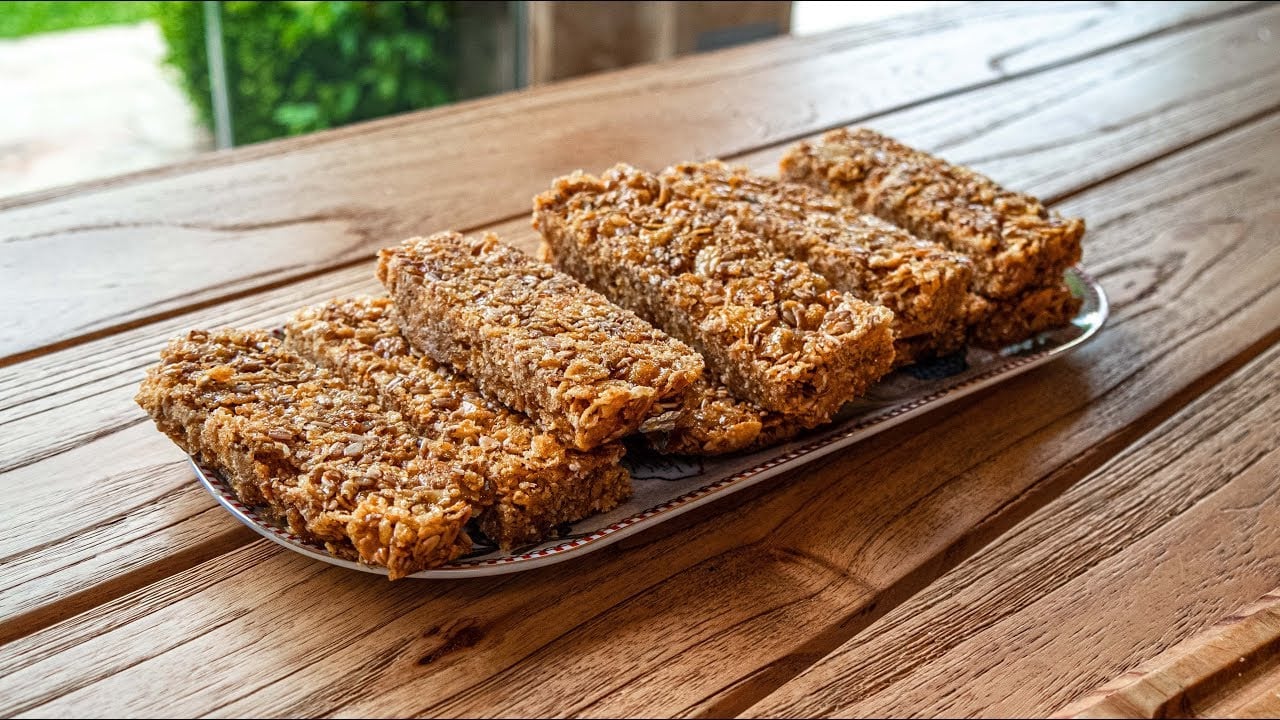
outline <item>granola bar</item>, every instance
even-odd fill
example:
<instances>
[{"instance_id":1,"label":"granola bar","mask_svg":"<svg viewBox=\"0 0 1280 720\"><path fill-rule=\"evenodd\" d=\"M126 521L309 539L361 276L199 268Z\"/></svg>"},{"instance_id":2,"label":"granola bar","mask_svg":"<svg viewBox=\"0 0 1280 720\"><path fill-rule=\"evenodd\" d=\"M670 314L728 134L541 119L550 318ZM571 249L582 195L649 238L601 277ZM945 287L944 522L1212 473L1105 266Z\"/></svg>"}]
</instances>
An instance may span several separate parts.
<instances>
[{"instance_id":1,"label":"granola bar","mask_svg":"<svg viewBox=\"0 0 1280 720\"><path fill-rule=\"evenodd\" d=\"M491 497L478 498L480 529L506 550L552 537L559 525L614 508L631 494L630 474L618 464L625 448L616 441L585 452L572 449L550 434L539 430L528 418L481 394L475 383L412 349L396 325L389 298L356 297L339 299L300 310L285 327L287 347L378 397L383 406L398 411L422 435L425 449L432 458L483 476L492 487Z\"/></svg>"},{"instance_id":2,"label":"granola bar","mask_svg":"<svg viewBox=\"0 0 1280 720\"><path fill-rule=\"evenodd\" d=\"M1074 295L1066 283L1059 283L1029 289L1012 298L1000 300L975 297L969 312L971 316L969 334L974 343L986 347L1000 347L1023 341L1045 330L1068 324L1079 311L1082 300Z\"/></svg>"},{"instance_id":3,"label":"granola bar","mask_svg":"<svg viewBox=\"0 0 1280 720\"><path fill-rule=\"evenodd\" d=\"M377 275L395 300L401 331L417 349L473 379L484 392L520 412L580 450L588 450L634 432L648 417L670 411L670 404L682 400L686 388L702 374L703 362L696 352L564 274L505 245L491 234L476 239L449 232L411 240L381 251Z\"/></svg>"},{"instance_id":4,"label":"granola bar","mask_svg":"<svg viewBox=\"0 0 1280 720\"><path fill-rule=\"evenodd\" d=\"M965 255L949 251L935 242L921 240L894 225L851 208L809 186L752 175L745 167L734 167L718 161L674 165L659 175L673 196L689 199L704 207L722 208L734 214L742 226L760 234L779 252L807 263L835 287L856 297L893 310L898 363L908 362L933 349L945 352L956 348L947 346L953 340L955 321L963 312L973 265Z\"/></svg>"},{"instance_id":5,"label":"granola bar","mask_svg":"<svg viewBox=\"0 0 1280 720\"><path fill-rule=\"evenodd\" d=\"M976 271L973 288L986 298L1009 299L1032 287L1040 287L1060 280L1064 270L1080 260L1084 221L1077 218L1062 218L1029 195L1006 190L985 176L913 149L868 129L837 129L826 134L818 144L801 143L788 152L781 161L782 178L810 184L850 204L888 220L921 237L938 242L973 259Z\"/></svg>"},{"instance_id":6,"label":"granola bar","mask_svg":"<svg viewBox=\"0 0 1280 720\"><path fill-rule=\"evenodd\" d=\"M161 363L149 369L135 400L180 447L224 474L243 503L260 506L299 536L325 543L333 553L387 568L392 579L447 562L468 549L471 541L463 530L472 506L464 499L475 479L422 456L415 433L394 413L384 413L371 396L352 390L334 375L285 350L278 341L265 332L229 330L212 332L197 330L171 341L161 354Z\"/></svg>"},{"instance_id":7,"label":"granola bar","mask_svg":"<svg viewBox=\"0 0 1280 720\"><path fill-rule=\"evenodd\" d=\"M689 455L714 455L759 449L788 439L816 423L765 410L752 403L735 398L723 384L704 379L695 384L690 399L672 427L662 431L646 433L646 439L652 448L661 453Z\"/></svg>"},{"instance_id":8,"label":"granola bar","mask_svg":"<svg viewBox=\"0 0 1280 720\"><path fill-rule=\"evenodd\" d=\"M981 299L971 294L967 294L965 303L959 316L946 326L932 334L915 336L898 340L895 344L897 355L895 365L901 366L949 355L963 349L970 339L970 319L975 307L974 302Z\"/></svg>"},{"instance_id":9,"label":"granola bar","mask_svg":"<svg viewBox=\"0 0 1280 720\"><path fill-rule=\"evenodd\" d=\"M759 235L744 228L734 215L678 198L654 175L620 164L599 178L581 173L556 180L553 189L535 198L534 226L542 233L557 266L696 348L732 394L768 409L813 423L823 422L888 370L893 362L892 312L838 292L804 264L775 253Z\"/></svg>"},{"instance_id":10,"label":"granola bar","mask_svg":"<svg viewBox=\"0 0 1280 720\"><path fill-rule=\"evenodd\" d=\"M733 397L723 385L703 378L693 385L684 409L671 428L644 433L650 445L660 453L691 455L715 455L739 451L750 447L761 433L763 411Z\"/></svg>"}]
</instances>

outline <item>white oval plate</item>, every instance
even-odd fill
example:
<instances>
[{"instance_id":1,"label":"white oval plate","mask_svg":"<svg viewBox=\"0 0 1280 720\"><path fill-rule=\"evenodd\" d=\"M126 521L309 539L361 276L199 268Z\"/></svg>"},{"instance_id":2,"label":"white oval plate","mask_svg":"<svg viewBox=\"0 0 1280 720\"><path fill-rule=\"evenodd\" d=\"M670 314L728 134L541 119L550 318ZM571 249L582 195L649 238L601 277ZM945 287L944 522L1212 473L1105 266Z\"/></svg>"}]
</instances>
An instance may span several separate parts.
<instances>
[{"instance_id":1,"label":"white oval plate","mask_svg":"<svg viewBox=\"0 0 1280 720\"><path fill-rule=\"evenodd\" d=\"M1082 270L1074 267L1066 272L1066 281L1084 304L1071 325L1044 332L1038 338L994 352L972 348L956 356L895 371L878 382L867 395L842 409L834 423L783 444L749 454L707 458L665 456L631 448L623 461L633 474L634 497L609 513L593 516L563 528L559 538L509 554L478 542L472 553L449 564L407 576L415 578L458 578L510 573L557 563L588 553L722 497L809 462L908 420L1067 354L1098 334L1109 313L1108 303L1101 286ZM351 569L385 575L386 569L335 557L321 545L313 544L266 520L240 502L224 480L191 459L198 481L235 517L265 537L312 558Z\"/></svg>"}]
</instances>

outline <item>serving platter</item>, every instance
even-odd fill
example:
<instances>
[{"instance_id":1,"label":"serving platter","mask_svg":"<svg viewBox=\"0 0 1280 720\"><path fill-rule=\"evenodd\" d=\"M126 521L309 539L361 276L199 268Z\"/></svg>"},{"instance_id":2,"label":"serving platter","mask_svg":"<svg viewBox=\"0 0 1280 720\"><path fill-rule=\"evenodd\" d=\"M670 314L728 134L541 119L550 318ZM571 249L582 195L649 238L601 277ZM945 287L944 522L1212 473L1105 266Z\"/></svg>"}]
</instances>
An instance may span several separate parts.
<instances>
[{"instance_id":1,"label":"serving platter","mask_svg":"<svg viewBox=\"0 0 1280 720\"><path fill-rule=\"evenodd\" d=\"M1028 341L996 351L972 348L948 357L900 369L880 380L866 396L843 407L834 422L781 444L749 454L704 458L660 455L639 447L630 448L623 462L633 474L634 497L611 512L595 515L562 528L558 539L508 553L485 543L482 535L471 533L476 540L473 552L449 564L407 576L413 578L459 578L519 572L572 559L659 524L688 511L798 467L918 416L1068 354L1098 334L1110 311L1101 286L1080 268L1071 268L1064 278L1083 306L1070 325L1049 330ZM240 503L227 483L214 472L203 467L193 458L191 462L200 483L236 518L270 540L315 559L355 570L386 575L386 569L362 564L331 555L322 545L308 542L260 516L253 508Z\"/></svg>"}]
</instances>

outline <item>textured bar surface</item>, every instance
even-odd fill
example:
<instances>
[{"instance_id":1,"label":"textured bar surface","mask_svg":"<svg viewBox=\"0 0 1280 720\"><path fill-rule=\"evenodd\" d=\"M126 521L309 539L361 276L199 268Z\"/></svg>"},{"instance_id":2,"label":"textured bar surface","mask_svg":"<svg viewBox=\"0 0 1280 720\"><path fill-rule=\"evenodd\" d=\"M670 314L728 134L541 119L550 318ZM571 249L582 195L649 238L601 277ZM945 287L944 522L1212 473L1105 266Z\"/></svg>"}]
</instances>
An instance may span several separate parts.
<instances>
[{"instance_id":1,"label":"textured bar surface","mask_svg":"<svg viewBox=\"0 0 1280 720\"><path fill-rule=\"evenodd\" d=\"M811 187L750 174L746 168L713 161L675 165L659 175L674 196L735 214L741 225L762 235L777 251L804 262L828 280L837 289L890 309L894 314L894 332L899 348L899 363L912 360L928 351L941 354L957 350L956 333L949 331L964 311L973 264L965 255L950 251L936 242L923 240L873 215L862 213Z\"/></svg>"},{"instance_id":2,"label":"textured bar surface","mask_svg":"<svg viewBox=\"0 0 1280 720\"><path fill-rule=\"evenodd\" d=\"M558 526L614 507L631 494L630 475L618 464L625 448L616 441L585 452L572 449L551 434L540 430L526 417L481 394L476 384L412 349L395 322L389 298L355 297L338 299L300 310L286 326L286 346L376 396L385 407L398 411L424 438L424 447L432 458L477 474L487 479L491 497L478 499L480 529L506 550L553 537Z\"/></svg>"},{"instance_id":3,"label":"textured bar surface","mask_svg":"<svg viewBox=\"0 0 1280 720\"><path fill-rule=\"evenodd\" d=\"M809 184L858 209L873 213L922 237L936 241L971 258L976 265L966 312L969 341L992 348L1025 340L1041 330L1068 322L1079 307L1079 300L1062 291L1063 272L1081 259L1084 220L1062 217L1046 208L1034 197L1004 189L990 179L964 167L955 166L865 128L832 130L817 143L800 142L783 157L780 164L783 179Z\"/></svg>"},{"instance_id":4,"label":"textured bar surface","mask_svg":"<svg viewBox=\"0 0 1280 720\"><path fill-rule=\"evenodd\" d=\"M704 378L695 383L690 392L683 411L669 430L646 433L646 438L654 449L663 453L690 455L715 455L743 450L752 445L761 433L763 412L747 403L735 399L722 384L710 382Z\"/></svg>"},{"instance_id":5,"label":"textured bar surface","mask_svg":"<svg viewBox=\"0 0 1280 720\"><path fill-rule=\"evenodd\" d=\"M665 413L683 400L685 389L701 375L704 361L693 350L562 273L501 243L494 235L469 239L457 233L440 233L427 238L415 238L380 252L378 275L396 303L401 331L417 349L471 378L487 394L522 413L579 449L588 450L636 431L649 416Z\"/></svg>"},{"instance_id":6,"label":"textured bar surface","mask_svg":"<svg viewBox=\"0 0 1280 720\"><path fill-rule=\"evenodd\" d=\"M734 452L746 452L764 448L789 439L812 426L802 419L764 410L752 403L735 398L722 383L704 380L695 383L683 411L676 419L675 425L666 431L646 433L646 439L655 450L662 453L692 455L716 455Z\"/></svg>"},{"instance_id":7,"label":"textured bar surface","mask_svg":"<svg viewBox=\"0 0 1280 720\"><path fill-rule=\"evenodd\" d=\"M986 297L1003 299L1061 279L1062 273L1081 259L1081 240L1086 229L1082 219L1062 217L1046 208L1033 196L1004 189L990 179L967 168L951 164L865 128L832 130L817 143L801 142L781 159L782 178L812 185L853 206L879 216L923 238L933 240L970 257L975 263L974 289Z\"/></svg>"},{"instance_id":8,"label":"textured bar surface","mask_svg":"<svg viewBox=\"0 0 1280 720\"><path fill-rule=\"evenodd\" d=\"M972 296L971 317L969 336L972 341L985 347L1001 347L1026 340L1042 331L1069 323L1079 310L1083 301L1074 295L1065 283L1059 282L1043 287L1031 288L1012 298L1000 300Z\"/></svg>"},{"instance_id":9,"label":"textured bar surface","mask_svg":"<svg viewBox=\"0 0 1280 720\"><path fill-rule=\"evenodd\" d=\"M463 528L472 510L465 496L475 491L474 479L422 456L415 432L394 413L384 413L371 396L351 389L336 376L283 349L280 342L263 331L216 331L194 331L174 340L162 351L160 364L149 369L135 400L178 445L224 475L243 503L262 507L300 536L324 542L335 554L388 568L391 579L447 562L471 546Z\"/></svg>"},{"instance_id":10,"label":"textured bar surface","mask_svg":"<svg viewBox=\"0 0 1280 720\"><path fill-rule=\"evenodd\" d=\"M889 369L893 361L892 312L834 290L805 264L777 254L758 234L744 228L734 215L672 196L669 189L654 175L620 164L599 178L581 173L556 180L553 189L536 198L534 220L557 266L695 347L731 393L771 411L785 413L811 426L827 420L843 404L857 396Z\"/></svg>"}]
</instances>

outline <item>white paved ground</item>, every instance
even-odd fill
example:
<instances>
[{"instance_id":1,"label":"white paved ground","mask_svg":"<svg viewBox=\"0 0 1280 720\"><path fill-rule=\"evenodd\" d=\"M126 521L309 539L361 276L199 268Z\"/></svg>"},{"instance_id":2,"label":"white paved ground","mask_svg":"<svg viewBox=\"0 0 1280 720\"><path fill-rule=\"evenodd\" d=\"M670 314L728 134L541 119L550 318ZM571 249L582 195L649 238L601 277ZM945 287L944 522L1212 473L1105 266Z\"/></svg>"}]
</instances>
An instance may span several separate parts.
<instances>
[{"instance_id":1,"label":"white paved ground","mask_svg":"<svg viewBox=\"0 0 1280 720\"><path fill-rule=\"evenodd\" d=\"M165 46L156 25L147 23L51 33L12 40L0 40L0 197L146 168L187 158L213 146L207 132L200 128L170 69L161 66Z\"/></svg>"}]
</instances>

